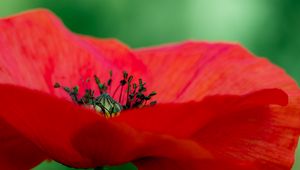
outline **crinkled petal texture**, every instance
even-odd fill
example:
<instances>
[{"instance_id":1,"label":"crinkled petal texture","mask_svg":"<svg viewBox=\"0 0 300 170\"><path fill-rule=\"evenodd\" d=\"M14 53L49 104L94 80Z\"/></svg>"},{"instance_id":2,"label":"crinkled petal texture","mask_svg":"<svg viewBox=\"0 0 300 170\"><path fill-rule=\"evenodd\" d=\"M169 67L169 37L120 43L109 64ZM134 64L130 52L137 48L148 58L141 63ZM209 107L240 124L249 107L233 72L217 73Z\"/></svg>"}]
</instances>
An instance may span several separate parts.
<instances>
[{"instance_id":1,"label":"crinkled petal texture","mask_svg":"<svg viewBox=\"0 0 300 170\"><path fill-rule=\"evenodd\" d=\"M0 69L1 77L0 82L22 85L29 88L41 90L53 94L59 94L54 90L53 85L56 81L67 86L81 84L86 78L91 77L96 74L102 78L107 78L111 69L116 72L125 70L139 74L144 73L146 69L142 62L137 59L125 46L121 46L116 42L112 40L108 43L96 46L86 40L68 31L56 17L48 11L44 10L38 10L19 15L9 18L2 19L0 23L0 59L1 65Z\"/></svg>"},{"instance_id":2,"label":"crinkled petal texture","mask_svg":"<svg viewBox=\"0 0 300 170\"><path fill-rule=\"evenodd\" d=\"M210 134L204 138L197 137L202 144L216 142L214 147L218 149L218 155L225 157L235 157L241 159L256 159L264 165L257 165L262 169L289 169L293 161L293 155L299 134L300 116L299 106L300 98L299 86L281 69L270 63L268 60L256 57L240 46L235 44L196 42L188 42L180 44L173 44L159 47L140 49L135 52L140 57L147 66L151 68L150 79L155 79L155 81L149 81L152 87L156 87L157 94L165 94L159 96L159 100L163 102L185 102L191 100L201 101L205 96L221 94L232 94L239 95L263 89L276 88L281 89L288 94L289 102L286 107L271 106L266 124L253 124L253 126L259 126L260 132L266 134L261 136L257 133L253 135L247 135L248 139L240 138L237 140L231 137L227 139L222 138L219 134ZM213 132L221 130L224 135L235 134L236 129L241 129L249 123L248 121L252 121L253 117L246 117L244 121L239 119L240 125L225 121L228 119L222 119L226 122L217 122L211 125L206 129ZM244 152L237 152L236 147L242 148L239 143L244 143ZM236 140L229 146L227 146L226 140ZM247 134L247 131L240 131L239 133ZM240 153L244 155L236 155L231 152ZM164 84L159 84L164 80L168 81ZM164 67L156 67L160 65Z\"/></svg>"},{"instance_id":3,"label":"crinkled petal texture","mask_svg":"<svg viewBox=\"0 0 300 170\"><path fill-rule=\"evenodd\" d=\"M171 170L226 169L231 170L252 169L290 169L294 160L294 154L299 134L300 118L300 97L299 89L294 81L281 70L266 60L255 57L238 45L222 43L190 42L146 49L131 50L115 40L101 40L74 34L68 31L52 13L44 10L39 10L0 20L0 105L2 109L0 115L0 169L29 169L46 159L52 159L72 167L81 167L85 168L133 162L142 170ZM67 97L52 87L57 81L65 85L75 85L94 74L106 78L108 70L112 70L119 76L121 71L126 70L146 79L147 87L158 92L157 98L160 104L153 107L124 111L120 116L108 120L91 111L77 106L65 100L56 97Z\"/></svg>"}]
</instances>

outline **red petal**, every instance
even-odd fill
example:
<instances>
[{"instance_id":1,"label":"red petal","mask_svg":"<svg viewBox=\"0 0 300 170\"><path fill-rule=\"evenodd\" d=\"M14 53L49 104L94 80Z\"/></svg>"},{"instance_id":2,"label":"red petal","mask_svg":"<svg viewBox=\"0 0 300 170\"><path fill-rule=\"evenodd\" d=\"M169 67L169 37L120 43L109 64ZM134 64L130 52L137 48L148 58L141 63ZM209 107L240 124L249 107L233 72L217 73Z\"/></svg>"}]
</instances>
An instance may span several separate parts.
<instances>
[{"instance_id":1,"label":"red petal","mask_svg":"<svg viewBox=\"0 0 300 170\"><path fill-rule=\"evenodd\" d=\"M8 123L0 126L11 126L7 128L14 128L19 134L24 141L26 138L28 143L32 143L46 154L49 158L54 159L65 164L75 166L73 167L82 166L87 166L91 164L89 158L82 157L71 145L71 139L73 135L83 127L93 123L99 121L100 117L93 112L84 109L66 101L58 99L43 93L16 86L6 85L0 85L1 100L0 105L1 109L0 118ZM12 143L11 147L18 147ZM20 152L20 156L26 154ZM14 150L11 148L7 150Z\"/></svg>"},{"instance_id":2,"label":"red petal","mask_svg":"<svg viewBox=\"0 0 300 170\"><path fill-rule=\"evenodd\" d=\"M114 165L149 156L183 160L192 159L207 159L211 157L206 151L194 142L190 141L176 139L172 137L168 136L138 131L124 124L111 122L91 111L82 108L65 101L55 98L40 92L9 85L0 85L0 92L2 96L0 104L2 110L0 117L8 123L1 125L7 128L15 128L19 134L21 138L26 139L25 142L33 143L40 150L41 150L52 159L73 167L81 167L86 168L100 166L110 164ZM10 145L9 150L13 150L14 145ZM33 162L38 162L33 157ZM26 153L20 153L23 157Z\"/></svg>"},{"instance_id":3,"label":"red petal","mask_svg":"<svg viewBox=\"0 0 300 170\"><path fill-rule=\"evenodd\" d=\"M268 104L285 104L287 97L279 90L265 90L254 94L250 94L240 98L236 96L214 97L208 98L202 102L197 104L178 104L174 105L176 110L166 105L125 112L115 119L118 123L111 122L97 115L93 112L75 106L68 102L57 99L39 92L11 86L7 85L0 85L0 92L5 100L1 100L0 105L2 109L1 116L10 126L16 129L30 142L32 142L52 158L65 164L75 167L95 167L96 165L117 164L132 160L138 161L138 158L154 158L148 160L151 162L156 159L162 159L166 164L165 160L172 160L177 162L181 167L190 161L191 169L200 167L203 160L210 159L218 163L223 162L232 166L236 165L228 160L220 159L216 153L213 160L207 150L208 149L215 154L215 150L211 149L211 145L207 146L206 140L197 140L204 135L210 133L209 127L219 120L230 120L232 116L244 114L250 121L253 115L255 119L261 113L257 124L255 120L253 125L272 125L271 116L267 120L265 116L259 109ZM141 113L140 122L148 123L149 127L137 127L141 124L135 124L129 120L134 119L133 115L137 116ZM295 143L290 143L290 147L285 149L286 160L291 158L294 151ZM279 142L275 137L276 142L285 143L289 141L295 141L295 136L288 138L282 134ZM193 142L182 139L176 139L168 135L178 136L189 138L191 135L201 146ZM254 114L247 114L244 110L250 110L251 106L255 107L252 110L258 109L258 113ZM159 116L174 114L170 121L176 121L171 124L167 118ZM148 119L150 114L157 119L155 123L153 119ZM258 133L261 138L265 137L267 133ZM162 125L159 129L151 129L150 122L153 128ZM262 145L262 148L267 149L270 145ZM240 125L240 121L231 123L235 125ZM212 107L216 102L221 107ZM181 128L187 130L183 135L184 130L175 132ZM240 132L239 134L231 139L239 139ZM284 148L279 147L274 150L279 151ZM291 162L278 162L284 165ZM163 125L165 123L173 127L167 127ZM227 133L222 140L226 141ZM267 100L257 100L257 98L262 98ZM274 152L273 155L278 155L278 152ZM258 132L256 130L248 132ZM206 146L206 150L201 147ZM143 166L147 168L147 163ZM254 160L261 159L259 157ZM136 130L129 127L134 127ZM216 142L212 140L211 143Z\"/></svg>"},{"instance_id":4,"label":"red petal","mask_svg":"<svg viewBox=\"0 0 300 170\"><path fill-rule=\"evenodd\" d=\"M280 90L276 89L260 91L242 96L217 96L207 97L199 103L192 103L180 105L176 104L172 104L158 105L152 108L146 108L142 111L136 110L125 112L113 120L118 121L125 122L136 129L162 134L167 134L181 138L189 138L198 142L198 144L213 153L214 159L209 161L214 164L219 168L214 167L210 164L204 164L207 168L216 169L224 168L233 169L232 165L237 167L234 169L286 169L292 166L299 133L299 124L295 126L286 119L281 119L281 125L278 121L278 118L285 114L291 114L285 109L291 107L282 107L271 105L271 108L265 106L272 104L287 105L287 95ZM159 160L166 164L172 164L164 160ZM156 164L146 163L155 168ZM153 159L148 161L153 163Z\"/></svg>"},{"instance_id":5,"label":"red petal","mask_svg":"<svg viewBox=\"0 0 300 170\"><path fill-rule=\"evenodd\" d=\"M251 146L253 152L249 153L254 158L264 155L264 159L260 157L260 161L264 161L268 163L258 162L261 169L280 168L286 169L291 166L294 158L293 156L299 135L300 121L300 93L299 88L295 82L281 69L273 65L267 60L255 57L250 53L239 45L220 43L188 42L186 43L138 50L136 54L151 68L153 81L149 81L151 87L157 87L158 97L160 102L166 102L170 101L179 102L194 100L198 101L208 95L221 94L241 94L267 88L278 88L283 90L289 95L289 105L283 108L273 107L270 112L271 118L269 123L260 125L266 129L259 132L253 130L260 138L260 144L255 144ZM252 125L246 123L244 128L239 127L240 123L236 120L243 122L246 120L235 119L233 116L230 123L226 119L224 124L213 123L208 129L205 134L212 137L206 138L211 147L218 145L211 141L215 137L211 133L214 129L225 130L230 127L233 129L247 129L251 132ZM222 148L215 147L215 151L219 149L224 149L224 154L231 153L227 147L241 146L234 152L241 153L234 156L241 158L247 149L246 145L250 143L245 139L243 145L238 145L229 138L230 142ZM215 141L223 141L224 135L219 135ZM243 140L242 136L237 131L236 137ZM216 103L213 107L220 107ZM268 152L265 151L268 144ZM245 157L249 158L250 156L246 154ZM228 122L231 126L227 126ZM219 157L227 157L223 155ZM252 118L257 120L257 117Z\"/></svg>"},{"instance_id":6,"label":"red petal","mask_svg":"<svg viewBox=\"0 0 300 170\"><path fill-rule=\"evenodd\" d=\"M152 169L159 170L210 170L258 170L257 168L252 165L240 166L236 166L238 165L226 162L225 162L221 160L212 159L192 160L185 162L182 160L176 161L164 158L151 158L147 159L148 158L140 160L134 162L134 163L138 168L140 170L154 170Z\"/></svg>"},{"instance_id":7,"label":"red petal","mask_svg":"<svg viewBox=\"0 0 300 170\"><path fill-rule=\"evenodd\" d=\"M160 134L138 131L124 124L120 123L116 124L112 123L106 126L96 123L82 129L82 131L76 135L73 141L74 147L78 149L83 156L91 158L96 165L113 165L146 159L152 160L159 159L166 159L176 161L182 166L186 166L186 163L198 165L196 162L204 159L211 159L211 154L194 142L189 140L178 139L165 135L160 135Z\"/></svg>"},{"instance_id":8,"label":"red petal","mask_svg":"<svg viewBox=\"0 0 300 170\"><path fill-rule=\"evenodd\" d=\"M104 55L102 56L108 59L106 60L110 60L114 65L116 67L120 70L124 70L130 73L131 74L138 74L140 77L142 73L143 75L144 76L148 76L143 74L145 74L150 68L146 67L147 66L143 64L141 60L137 58L133 52L125 45L118 41L114 39L98 39L90 37L83 36L82 38L86 40L86 41L90 43Z\"/></svg>"},{"instance_id":9,"label":"red petal","mask_svg":"<svg viewBox=\"0 0 300 170\"><path fill-rule=\"evenodd\" d=\"M0 82L16 84L35 89L37 89L52 93L52 94L62 92L59 90L54 91L53 86L56 81L67 86L80 84L81 81L96 74L101 78L107 78L110 70L114 70L114 75L119 74L126 69L140 75L145 69L141 61L137 60L133 54L129 52L127 47L118 45L113 41L107 41L101 46L95 46L90 38L83 38L72 33L66 29L59 19L54 16L51 12L44 10L35 10L12 17L0 20ZM108 49L113 52L108 53Z\"/></svg>"},{"instance_id":10,"label":"red petal","mask_svg":"<svg viewBox=\"0 0 300 170\"><path fill-rule=\"evenodd\" d=\"M284 104L287 98L281 93L275 92L264 94L259 93L242 98L231 96L209 98L199 103L192 103L185 105L167 105L154 107L159 110L144 109L143 118L152 121L152 128L149 123L141 124L135 117L142 111L129 111L115 121L125 121L137 130L132 129L125 125L110 123L93 113L39 93L8 86L1 86L0 90L3 97L0 104L3 109L0 118L5 120L2 126L16 130L15 134L20 134L20 140L28 141L28 146L36 151L37 158L29 162L24 159L24 165L32 165L40 161L43 157L40 150L36 148L32 143L56 160L69 165L86 167L95 165L99 163L116 163L143 156L153 156L167 166L170 159L187 163L189 157L193 161L209 157L206 150L190 141L176 139L158 134L140 132L140 130L182 137L190 137L213 153L216 160L232 163L237 162L247 167L256 161L259 168L264 169L272 168L283 169L290 167L299 133L299 90L296 84L282 71L265 60L255 58L240 46L224 44L192 43L187 44L137 51L141 58L152 70L147 82L151 88L157 88L160 102L175 101L200 100L207 95L218 94L241 94L258 90L277 87L286 91L290 98L289 105L285 108L272 106L270 110L260 107L271 103ZM114 46L125 47L115 42L110 46L103 42L89 38L81 38L67 31L51 13L42 11L25 14L0 21L0 82L19 84L53 93L52 85L57 81L67 84L77 84L80 76L86 77L98 72L103 75L110 69L120 70L122 67L144 72L144 67L137 66L139 61L125 48L114 53ZM113 153L110 147L120 149L118 159L111 159L116 155L110 155L109 160L102 162L104 157L99 150L106 154ZM102 138L106 133L109 139L125 139L119 147L109 141ZM225 140L226 134L210 133L223 130L227 132L235 131L230 139ZM125 59L118 60L115 54L123 56L129 55L129 65ZM127 152L125 145L132 142L129 149L136 152ZM218 147L214 147L214 142L225 141ZM149 114L155 115L162 118L154 120ZM199 169L198 164L192 164L191 168ZM103 146L96 145L95 141L102 142ZM133 142L140 138L140 145ZM176 125L174 131L168 125ZM251 146L252 152L248 152L247 146ZM159 122L157 127L153 127L155 121ZM200 116L201 111L209 114ZM249 137L260 142L252 142ZM169 106L179 109L173 111ZM94 145L82 146L81 143ZM184 125L182 129L176 123ZM149 166L143 162L145 169ZM243 156L242 152L250 153ZM16 94L9 94L12 90ZM189 116L187 112L193 111ZM70 122L68 127L65 122ZM102 133L96 134L98 130ZM36 72L40 73L33 76Z\"/></svg>"},{"instance_id":11,"label":"red petal","mask_svg":"<svg viewBox=\"0 0 300 170\"><path fill-rule=\"evenodd\" d=\"M34 167L44 160L44 159L48 157L32 143L25 138L18 131L14 129L5 122L4 121L0 119L0 135L1 133L0 140L0 169L11 170L30 169Z\"/></svg>"},{"instance_id":12,"label":"red petal","mask_svg":"<svg viewBox=\"0 0 300 170\"><path fill-rule=\"evenodd\" d=\"M159 102L180 102L194 100L200 100L207 95L224 94L235 94L239 95L263 89L272 88L278 88L284 90L290 95L298 92L299 97L299 90L295 82L281 69L275 66L265 59L255 57L245 49L238 45L226 43L189 42L184 43L137 50L136 53L144 62L151 69L150 80L147 80L149 86L157 91Z\"/></svg>"},{"instance_id":13,"label":"red petal","mask_svg":"<svg viewBox=\"0 0 300 170\"><path fill-rule=\"evenodd\" d=\"M159 104L154 107L150 107L142 109L138 109L125 111L119 116L113 119L116 121L125 122L136 129L163 134L167 134L182 138L187 138L215 119L225 117L233 113L246 110L268 105L271 104L287 105L287 95L279 89L267 89L241 96L226 95L206 97L205 99L200 102L193 102L181 104Z\"/></svg>"},{"instance_id":14,"label":"red petal","mask_svg":"<svg viewBox=\"0 0 300 170\"><path fill-rule=\"evenodd\" d=\"M217 159L226 160L229 162L240 164L241 166L245 166L253 164L258 169L266 169L275 170L291 169L294 161L295 151L299 134L299 127L293 127L288 125L288 121L285 126L277 124L276 120L278 112L271 109L263 108L254 108L254 109L241 112L231 116L220 119L217 119L211 122L206 126L194 134L192 138L198 142L202 146L211 152ZM289 113L284 111L283 111L285 113Z\"/></svg>"}]
</instances>

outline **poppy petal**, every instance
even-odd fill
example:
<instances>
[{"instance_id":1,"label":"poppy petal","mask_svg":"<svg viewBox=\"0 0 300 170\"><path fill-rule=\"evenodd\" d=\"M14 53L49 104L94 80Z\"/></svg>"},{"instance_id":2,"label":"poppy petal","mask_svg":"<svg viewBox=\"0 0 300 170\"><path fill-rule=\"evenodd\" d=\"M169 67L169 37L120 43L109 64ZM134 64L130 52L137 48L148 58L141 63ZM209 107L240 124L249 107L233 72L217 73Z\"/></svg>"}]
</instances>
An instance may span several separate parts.
<instances>
[{"instance_id":1,"label":"poppy petal","mask_svg":"<svg viewBox=\"0 0 300 170\"><path fill-rule=\"evenodd\" d=\"M260 170L253 166L254 165L238 166L238 165L222 161L223 160L217 160L216 158L212 159L192 160L185 162L181 160L177 161L172 160L164 158L151 158L147 159L148 158L140 160L134 162L134 163L138 168L140 170L154 170L152 169L159 170L200 170L198 169L212 170Z\"/></svg>"},{"instance_id":2,"label":"poppy petal","mask_svg":"<svg viewBox=\"0 0 300 170\"><path fill-rule=\"evenodd\" d=\"M150 107L139 109L125 111L117 117L112 120L114 121L121 122L125 122L136 129L153 132L161 134L167 134L182 138L188 138L193 134L213 120L225 117L230 115L233 113L245 111L255 108L265 106L272 104L281 105L286 105L288 100L287 95L282 91L278 89L266 89L240 96L234 95L223 95L209 96L205 98L200 102L192 102L181 104L170 103L168 104L159 104L154 107Z\"/></svg>"},{"instance_id":3,"label":"poppy petal","mask_svg":"<svg viewBox=\"0 0 300 170\"><path fill-rule=\"evenodd\" d=\"M285 126L284 127L276 125L271 119L275 119L270 115L276 114L266 108L257 108L248 111L244 111L242 114L214 120L193 135L192 139L198 142L202 146L211 152L218 159L229 162L236 163L242 166L254 165L258 169L278 169L282 170L284 169L288 170L293 166L295 151L299 134L299 129L291 127Z\"/></svg>"},{"instance_id":4,"label":"poppy petal","mask_svg":"<svg viewBox=\"0 0 300 170\"><path fill-rule=\"evenodd\" d=\"M124 69L123 70L128 72L132 74L136 74L139 73L138 77L139 76L143 75L144 76L148 76L144 74L151 68L147 67L141 60L137 58L132 50L124 44L115 39L99 39L91 37L85 36L81 36L81 38L85 40L94 46L94 48L98 49L104 57L111 61L114 65L116 67L120 70Z\"/></svg>"},{"instance_id":5,"label":"poppy petal","mask_svg":"<svg viewBox=\"0 0 300 170\"><path fill-rule=\"evenodd\" d=\"M174 44L157 47L140 49L136 50L136 53L145 64L151 69L149 74L150 78L148 85L155 88L159 102L181 102L193 100L200 100L207 95L226 94L235 94L239 95L263 89L274 88L282 89L290 95L298 93L299 97L299 89L296 84L283 70L272 64L268 60L256 57L238 44L220 43L196 42L186 42L179 44Z\"/></svg>"},{"instance_id":6,"label":"poppy petal","mask_svg":"<svg viewBox=\"0 0 300 170\"><path fill-rule=\"evenodd\" d=\"M299 115L299 90L296 84L280 69L265 60L256 58L238 45L201 43L188 43L152 49L142 49L133 54L128 48L115 41L94 39L75 35L66 30L57 18L47 11L42 10L27 13L0 21L0 82L20 85L54 94L53 85L55 81L75 85L81 77L85 78L97 74L103 75L110 69L120 71L124 68L130 68L146 75L150 88L157 88L158 98L163 103L174 102L198 101L193 103L156 105L156 107L124 112L121 116L109 121L88 110L75 106L70 103L39 92L9 85L0 85L1 100L0 127L17 136L16 140L24 142L36 157L32 160L23 159L22 166L32 166L45 158L44 153L54 159L74 167L92 167L96 165L113 164L139 158L147 158L142 160L136 160L137 164L143 168L156 167L148 164L156 159L165 167L171 167L170 162L177 160L179 168L191 158L191 169L199 169L198 160L209 159L230 166L237 162L239 167L251 167L255 162L255 168L264 169L286 169L291 167L299 131L300 120ZM287 107L268 105L272 104L287 105L287 96L279 89L263 90L269 88L283 89L288 95L290 100ZM19 156L24 157L26 149L22 150ZM4 151L0 157L0 162L4 154L10 154L0 147ZM238 96L223 95L216 96L218 94L234 94ZM124 46L124 50L113 50ZM136 60L135 55L141 57ZM232 138L227 139L229 133ZM212 147L219 143L219 147ZM117 148L117 152L110 152ZM111 140L122 141L117 143ZM144 64L150 69L146 70ZM41 74L33 76L37 72ZM9 143L8 147L14 147ZM118 58L119 53L122 58Z\"/></svg>"},{"instance_id":7,"label":"poppy petal","mask_svg":"<svg viewBox=\"0 0 300 170\"><path fill-rule=\"evenodd\" d=\"M261 151L264 156L258 164L262 169L267 168L288 169L293 163L295 147L296 147L299 134L300 118L300 93L299 88L295 82L281 69L272 64L267 59L257 58L239 45L224 43L192 42L185 43L137 50L136 54L143 60L145 64L153 68L151 73L154 80L150 86L157 87L159 101L164 102L172 101L175 102L182 102L192 100L200 100L208 95L223 94L242 94L266 88L278 88L283 90L288 94L289 100L288 106L284 107L271 107L271 111L268 112L271 118L269 123L260 125L266 129L260 131L253 129L256 134L262 134L253 139L260 138L261 144L252 144L251 157L258 158ZM235 126L237 127L231 129L239 129L239 124L236 119L232 116L231 121L236 120L236 124L228 121L222 124L212 123L210 127L211 131L224 129ZM242 146L235 151L241 154L246 152L246 146L252 138L248 138L243 145L238 145L233 141L223 145L224 155L230 148L225 147ZM218 134L220 138L212 135L208 129L203 135L212 136L203 142L214 144L211 140L215 137L217 138L216 142L225 136ZM252 123L247 122L244 128L251 132ZM245 139L238 131L236 137L240 139ZM262 152L268 144L270 152ZM203 139L199 131L199 143ZM278 151L282 152L283 156L279 156ZM165 67L156 67L159 64ZM232 126L226 126L228 122ZM268 111L259 110L263 113ZM256 120L259 118L255 117L252 119ZM278 154L270 155L274 152ZM250 154L245 156L249 158ZM220 107L216 103L215 106ZM240 144L243 141L239 140ZM264 165L263 161L267 162ZM235 157L242 157L241 155Z\"/></svg>"},{"instance_id":8,"label":"poppy petal","mask_svg":"<svg viewBox=\"0 0 300 170\"><path fill-rule=\"evenodd\" d=\"M186 103L181 106L176 104L172 104L158 105L153 108L146 108L142 111L136 110L125 112L113 120L118 121L125 122L136 129L153 132L159 134L168 134L180 138L190 139L196 141L199 145L212 152L215 160L207 162L219 162L220 167L231 169L236 165L236 169L287 169L292 166L299 133L299 126L292 123L295 120L288 120L288 114L299 113L298 109L288 110L293 106L283 106L288 104L288 96L282 91L278 89L267 89L241 96L223 95L207 97L200 102L192 103ZM285 119L280 118L284 115L286 115ZM151 168L156 164L149 165Z\"/></svg>"},{"instance_id":9,"label":"poppy petal","mask_svg":"<svg viewBox=\"0 0 300 170\"><path fill-rule=\"evenodd\" d=\"M211 152L218 159L226 160L230 162L237 162L242 166L246 166L253 163L257 169L277 169L275 170L291 169L295 158L295 152L300 132L299 115L299 100L290 101L288 105L283 107L271 105L269 108L263 107L255 107L251 109L237 111L233 114L227 117L222 117L222 119L216 119L208 124L192 136L193 140L195 140L202 146ZM252 100L255 102L265 100L260 97ZM277 96L276 98L287 99L287 96ZM268 95L268 97L272 97L272 95Z\"/></svg>"},{"instance_id":10,"label":"poppy petal","mask_svg":"<svg viewBox=\"0 0 300 170\"><path fill-rule=\"evenodd\" d=\"M0 84L1 101L0 104L2 109L0 115L0 119L4 121L12 128L13 128L22 135L22 139L27 139L27 141L34 144L39 150L44 152L49 158L57 160L61 163L76 167L90 165L90 161L89 158L82 157L71 145L71 138L77 131L86 125L91 124L101 118L100 116L89 110L85 109L65 100L59 99L48 94L40 92L41 91L32 90L18 86ZM16 147L18 146L12 145L10 147ZM25 155L25 153L20 153L20 155Z\"/></svg>"},{"instance_id":11,"label":"poppy petal","mask_svg":"<svg viewBox=\"0 0 300 170\"><path fill-rule=\"evenodd\" d=\"M30 169L35 166L39 164L39 163L47 158L47 156L42 152L32 143L25 138L16 130L14 129L1 119L0 120L0 169L18 170L23 169Z\"/></svg>"},{"instance_id":12,"label":"poppy petal","mask_svg":"<svg viewBox=\"0 0 300 170\"><path fill-rule=\"evenodd\" d=\"M138 131L125 124L119 123L115 124L111 122L108 127L101 124L97 123L84 127L74 138L73 145L83 156L91 158L95 164L102 165L115 165L133 161L137 161L147 159L164 159L176 161L183 167L186 163L191 164L200 160L207 159L212 159L210 153L208 152L195 142L189 140L179 139L166 135L160 135L160 134Z\"/></svg>"},{"instance_id":13,"label":"poppy petal","mask_svg":"<svg viewBox=\"0 0 300 170\"><path fill-rule=\"evenodd\" d=\"M192 142L191 140L179 139L174 138L168 135L173 135L170 131L165 134L168 136L151 129L142 129L121 119L122 115L113 120L119 123L114 123L105 119L90 111L42 93L10 85L0 85L0 92L5 100L1 100L1 117L22 134L27 139L32 142L53 159L68 165L75 167L91 167L101 165L122 163L140 158L147 158L151 157L164 159L181 160L185 163L189 160L193 162L199 162L194 160L210 159L210 153L199 144L198 137L197 133L204 127L209 125L215 121L211 120L204 124L197 118L195 113L201 113L201 107L192 108L190 109L191 116L196 120L202 124L202 127L196 127L198 131L191 133L192 137L198 144ZM262 102L256 102L254 95L246 95L245 99L252 99L247 102L234 96L220 100L212 100L204 103L203 107L210 107L214 101L223 101L225 108L227 107L225 101L231 101L230 104L235 104L248 110L251 103L257 108L268 103L273 104L286 104L286 101L278 98L284 96L283 92L275 89L268 92L264 91L256 93L258 98L263 97L267 94L274 97L265 96L269 103L264 100L258 100ZM140 109L139 114L143 114L148 109L154 109L151 113L161 113L158 106L152 108ZM190 113L185 107L181 107L181 114L185 114ZM138 110L133 111L124 112L126 120L130 120L127 115ZM226 108L225 114L230 113ZM205 113L211 114L204 109ZM23 100L26 96L28 100ZM221 112L213 114L223 114ZM200 166L196 163L195 167ZM169 109L160 109L164 111ZM184 124L180 126L185 128ZM199 116L201 119L204 115ZM260 121L264 122L265 118ZM14 99L15 103L11 103ZM184 106L185 104L177 104ZM228 117L229 115L222 115ZM162 124L165 122L158 122ZM201 104L196 105L201 106Z\"/></svg>"},{"instance_id":14,"label":"poppy petal","mask_svg":"<svg viewBox=\"0 0 300 170\"><path fill-rule=\"evenodd\" d=\"M210 158L209 152L190 140L180 140L170 136L138 131L125 124L112 122L90 110L82 108L64 100L58 99L45 93L16 86L8 85L0 85L0 91L2 98L0 104L2 111L0 114L0 118L7 122L6 126L16 129L23 138L37 146L38 150L44 153L52 159L72 167L88 168L106 165L113 165L126 162L144 157L153 156L153 157L180 158L176 155L183 155L180 157L184 160L189 158L198 159L206 159ZM20 153L21 156L27 153ZM14 145L9 146L14 148ZM173 153L179 153L174 155Z\"/></svg>"},{"instance_id":15,"label":"poppy petal","mask_svg":"<svg viewBox=\"0 0 300 170\"><path fill-rule=\"evenodd\" d=\"M134 53L126 52L128 48L124 46L117 46L114 41L106 41L103 46L95 46L90 39L75 34L66 29L59 19L53 14L46 10L34 10L11 17L0 19L0 69L0 83L8 83L21 85L29 88L41 90L52 94L61 95L65 95L59 91L55 91L53 87L55 81L67 86L74 86L80 84L84 80L96 74L101 78L107 78L111 69L116 74L121 75L123 70L130 69L128 70L140 75L145 69L142 62L135 58ZM107 53L108 49L115 52Z\"/></svg>"}]
</instances>

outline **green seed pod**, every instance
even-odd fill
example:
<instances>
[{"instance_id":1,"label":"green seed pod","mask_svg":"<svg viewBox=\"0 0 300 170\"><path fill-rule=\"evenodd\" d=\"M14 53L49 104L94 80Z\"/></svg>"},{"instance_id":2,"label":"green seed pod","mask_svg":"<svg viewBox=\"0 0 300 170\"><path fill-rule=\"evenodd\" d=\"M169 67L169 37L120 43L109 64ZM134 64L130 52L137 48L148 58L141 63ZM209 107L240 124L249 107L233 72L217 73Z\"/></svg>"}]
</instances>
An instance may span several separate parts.
<instances>
[{"instance_id":1,"label":"green seed pod","mask_svg":"<svg viewBox=\"0 0 300 170\"><path fill-rule=\"evenodd\" d=\"M110 117L112 117L116 115L120 112L122 111L122 106L112 98L112 97L105 93L102 93L96 100L96 104L95 108L96 110L101 112L105 114L105 116Z\"/></svg>"}]
</instances>

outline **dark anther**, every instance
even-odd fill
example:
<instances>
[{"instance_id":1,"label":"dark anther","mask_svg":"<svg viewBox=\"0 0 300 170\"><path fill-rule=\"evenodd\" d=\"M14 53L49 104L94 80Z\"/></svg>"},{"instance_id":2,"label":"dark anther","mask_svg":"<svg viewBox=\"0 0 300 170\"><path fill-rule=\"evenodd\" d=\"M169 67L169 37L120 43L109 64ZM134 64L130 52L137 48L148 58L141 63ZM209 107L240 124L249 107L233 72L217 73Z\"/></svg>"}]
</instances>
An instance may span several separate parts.
<instances>
[{"instance_id":1,"label":"dark anther","mask_svg":"<svg viewBox=\"0 0 300 170\"><path fill-rule=\"evenodd\" d=\"M138 98L142 100L145 99L145 95L141 93L139 93L135 96Z\"/></svg>"},{"instance_id":2,"label":"dark anther","mask_svg":"<svg viewBox=\"0 0 300 170\"><path fill-rule=\"evenodd\" d=\"M72 92L71 91L69 87L63 87L64 90L68 93Z\"/></svg>"},{"instance_id":3,"label":"dark anther","mask_svg":"<svg viewBox=\"0 0 300 170\"><path fill-rule=\"evenodd\" d=\"M123 86L127 83L126 80L122 80L121 79L120 84Z\"/></svg>"},{"instance_id":4,"label":"dark anther","mask_svg":"<svg viewBox=\"0 0 300 170\"><path fill-rule=\"evenodd\" d=\"M74 94L78 94L79 88L80 87L76 86L74 87L73 88L73 92Z\"/></svg>"},{"instance_id":5,"label":"dark anther","mask_svg":"<svg viewBox=\"0 0 300 170\"><path fill-rule=\"evenodd\" d=\"M107 80L107 85L110 86L111 86L112 80L112 71L109 72L110 77L108 81Z\"/></svg>"},{"instance_id":6,"label":"dark anther","mask_svg":"<svg viewBox=\"0 0 300 170\"><path fill-rule=\"evenodd\" d=\"M95 75L94 74L94 78L99 90L100 94L105 93L107 89L107 86L106 85L101 83L100 79Z\"/></svg>"},{"instance_id":7,"label":"dark anther","mask_svg":"<svg viewBox=\"0 0 300 170\"><path fill-rule=\"evenodd\" d=\"M133 76L131 76L128 78L128 82L131 82L133 78Z\"/></svg>"},{"instance_id":8,"label":"dark anther","mask_svg":"<svg viewBox=\"0 0 300 170\"><path fill-rule=\"evenodd\" d=\"M150 106L152 106L158 103L156 102L158 101L152 101L151 103L150 101Z\"/></svg>"},{"instance_id":9,"label":"dark anther","mask_svg":"<svg viewBox=\"0 0 300 170\"><path fill-rule=\"evenodd\" d=\"M149 97L151 97L157 94L157 93L153 91L153 93L152 91L149 95Z\"/></svg>"},{"instance_id":10,"label":"dark anther","mask_svg":"<svg viewBox=\"0 0 300 170\"><path fill-rule=\"evenodd\" d=\"M128 73L125 71L123 71L123 78L126 80L128 76Z\"/></svg>"},{"instance_id":11,"label":"dark anther","mask_svg":"<svg viewBox=\"0 0 300 170\"><path fill-rule=\"evenodd\" d=\"M132 99L134 98L134 94L129 94L129 98Z\"/></svg>"},{"instance_id":12,"label":"dark anther","mask_svg":"<svg viewBox=\"0 0 300 170\"><path fill-rule=\"evenodd\" d=\"M113 79L109 79L107 82L108 86L111 86L112 80Z\"/></svg>"},{"instance_id":13,"label":"dark anther","mask_svg":"<svg viewBox=\"0 0 300 170\"><path fill-rule=\"evenodd\" d=\"M54 85L54 88L60 88L60 84L56 82Z\"/></svg>"}]
</instances>

